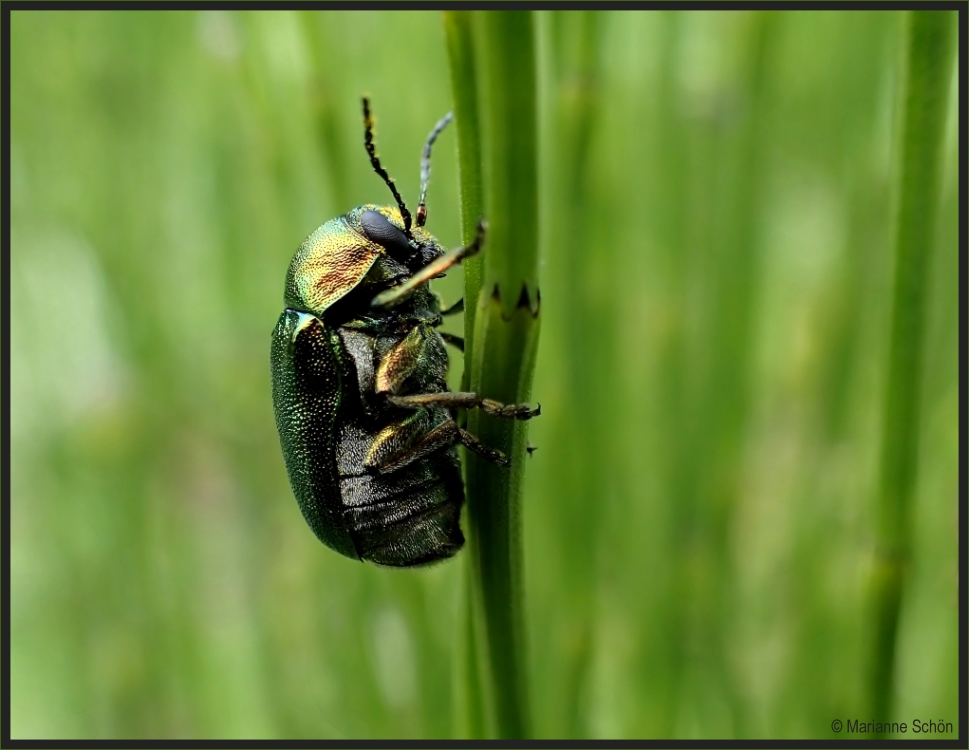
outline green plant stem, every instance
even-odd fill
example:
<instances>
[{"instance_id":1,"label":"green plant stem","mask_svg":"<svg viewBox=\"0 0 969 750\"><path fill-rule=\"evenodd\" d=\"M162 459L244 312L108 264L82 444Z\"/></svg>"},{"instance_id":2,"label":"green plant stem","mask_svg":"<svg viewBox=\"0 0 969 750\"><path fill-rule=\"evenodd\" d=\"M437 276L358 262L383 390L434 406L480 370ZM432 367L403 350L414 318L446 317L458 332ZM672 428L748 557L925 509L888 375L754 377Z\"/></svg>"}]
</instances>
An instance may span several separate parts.
<instances>
[{"instance_id":1,"label":"green plant stem","mask_svg":"<svg viewBox=\"0 0 969 750\"><path fill-rule=\"evenodd\" d=\"M473 29L473 11L443 11L443 20L451 79L453 107L458 148L462 240L466 245L473 240L478 220L484 215L477 85ZM485 709L477 650L473 600L474 572L468 557L464 559L466 577L458 637L459 643L455 697L455 736L478 738L486 736ZM479 254L462 263L465 286L465 345L467 353L473 350L475 305L471 301L476 299L480 289L483 259ZM466 360L462 378L462 390L470 389L470 360Z\"/></svg>"},{"instance_id":2,"label":"green plant stem","mask_svg":"<svg viewBox=\"0 0 969 750\"><path fill-rule=\"evenodd\" d=\"M460 189L462 241L468 245L475 236L477 224L484 214L481 162L481 141L478 108L478 91L473 33L473 11L444 11L443 18L451 77L453 105L457 135ZM462 263L465 282L465 342L467 351L472 351L476 307L472 302L480 289L483 263L482 255L477 255ZM470 368L465 367L461 386L465 389L469 388Z\"/></svg>"},{"instance_id":3,"label":"green plant stem","mask_svg":"<svg viewBox=\"0 0 969 750\"><path fill-rule=\"evenodd\" d=\"M876 557L872 582L874 609L874 653L869 675L872 717L884 721L891 717L897 628L911 552L911 515L916 481L920 419L920 392L927 293L941 183L941 159L953 50L955 12L913 11L907 17L906 68L902 100L902 127L897 169L898 210L895 231L895 269L888 376L882 435Z\"/></svg>"},{"instance_id":4,"label":"green plant stem","mask_svg":"<svg viewBox=\"0 0 969 750\"><path fill-rule=\"evenodd\" d=\"M461 122L473 106L471 94L461 89L478 75L479 130L482 182L488 228L482 275L466 275L466 308L477 308L465 318L470 389L505 403L522 403L529 399L538 337L537 243L538 233L535 59L533 14L529 12L493 12L445 15L462 159L473 160L474 144L468 142L467 122L462 139ZM522 738L530 735L522 589L521 493L527 443L525 423L492 418L472 410L468 416L468 429L486 444L502 451L511 461L511 468L500 468L472 454L466 454L469 551L471 572L469 603L473 631L475 666L481 681L480 697L489 735L505 738ZM465 194L475 166L462 162L462 210L467 238L475 200L474 186Z\"/></svg>"}]
</instances>

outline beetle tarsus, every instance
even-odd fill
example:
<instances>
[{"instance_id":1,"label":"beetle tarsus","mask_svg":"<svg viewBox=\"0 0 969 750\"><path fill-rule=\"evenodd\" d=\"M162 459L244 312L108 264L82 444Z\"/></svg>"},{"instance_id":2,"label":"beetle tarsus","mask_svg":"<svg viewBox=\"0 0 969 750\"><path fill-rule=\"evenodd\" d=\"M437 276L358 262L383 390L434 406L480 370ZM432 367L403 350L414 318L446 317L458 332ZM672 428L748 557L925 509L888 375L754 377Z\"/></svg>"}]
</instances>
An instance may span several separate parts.
<instances>
[{"instance_id":1,"label":"beetle tarsus","mask_svg":"<svg viewBox=\"0 0 969 750\"><path fill-rule=\"evenodd\" d=\"M471 433L458 427L459 442L472 451L493 463L504 468L510 467L511 463L509 459L500 451L486 446Z\"/></svg>"},{"instance_id":2,"label":"beetle tarsus","mask_svg":"<svg viewBox=\"0 0 969 750\"><path fill-rule=\"evenodd\" d=\"M489 399L481 399L480 408L487 413L496 416L521 420L526 420L540 415L541 411L540 403L537 408L533 409L527 404L506 405Z\"/></svg>"}]
</instances>

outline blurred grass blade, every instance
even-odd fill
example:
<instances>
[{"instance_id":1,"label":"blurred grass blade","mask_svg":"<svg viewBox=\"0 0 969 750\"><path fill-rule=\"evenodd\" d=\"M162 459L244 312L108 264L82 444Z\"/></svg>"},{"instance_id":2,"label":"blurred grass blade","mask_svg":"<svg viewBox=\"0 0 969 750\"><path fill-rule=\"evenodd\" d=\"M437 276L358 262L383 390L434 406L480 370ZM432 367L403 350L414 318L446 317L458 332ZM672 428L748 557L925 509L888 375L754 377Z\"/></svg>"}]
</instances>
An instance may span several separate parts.
<instances>
[{"instance_id":1,"label":"blurred grass blade","mask_svg":"<svg viewBox=\"0 0 969 750\"><path fill-rule=\"evenodd\" d=\"M555 11L545 16L553 75L554 116L550 118L551 154L569 154L569 159L548 158L548 170L554 170L549 200L554 205L565 206L567 219L549 223L543 233L556 261L547 279L548 288L556 281L567 304L561 307L570 342L560 366L567 388L562 402L569 404L570 420L585 426L582 431L557 430L542 442L561 463L554 479L560 518L572 543L555 561L568 585L563 598L561 619L556 625L565 633L561 656L564 703L563 714L568 737L591 737L586 704L594 656L598 561L596 541L601 529L602 505L589 498L614 498L614 472L597 472L597 467L608 466L616 451L614 422L618 416L612 391L602 388L603 373L616 372L616 327L601 324L619 318L618 295L596 283L603 260L600 252L590 252L599 239L590 209L595 199L592 142L601 107L602 15L601 11Z\"/></svg>"},{"instance_id":2,"label":"blurred grass blade","mask_svg":"<svg viewBox=\"0 0 969 750\"><path fill-rule=\"evenodd\" d=\"M897 167L898 210L895 231L895 269L888 377L881 443L881 465L876 558L871 587L875 611L873 656L870 674L871 716L883 721L891 718L895 673L895 656L898 621L911 554L912 505L916 482L920 420L920 392L925 332L926 300L941 185L942 150L952 59L956 13L950 11L916 11L908 14L906 36L906 68L902 101L902 126Z\"/></svg>"},{"instance_id":3,"label":"blurred grass blade","mask_svg":"<svg viewBox=\"0 0 969 750\"><path fill-rule=\"evenodd\" d=\"M466 277L467 308L476 308L466 320L470 389L506 403L523 403L529 398L538 338L537 235L537 175L534 19L529 11L445 15L454 89L462 169L462 200L465 237L470 236L477 197L474 181L474 153L483 153L485 211L489 225L482 278ZM512 460L511 468L499 468L468 454L466 464L471 572L469 604L476 649L473 654L482 683L478 692L488 724L488 734L506 738L529 736L528 691L525 669L520 498L527 441L525 425L472 412L468 419L468 429L488 445L503 451ZM474 143L477 127L469 122L474 116L475 66L481 75L480 147Z\"/></svg>"},{"instance_id":4,"label":"blurred grass blade","mask_svg":"<svg viewBox=\"0 0 969 750\"><path fill-rule=\"evenodd\" d=\"M325 160L324 169L320 170L329 182L334 206L342 210L349 205L348 190L348 178L355 161L346 150L341 140L339 103L343 101L341 85L343 78L335 68L344 57L345 51L340 34L326 34L327 29L321 22L321 15L318 11L300 10L298 17L308 53L312 62L310 69L307 96L312 118L312 125L321 151Z\"/></svg>"},{"instance_id":5,"label":"blurred grass blade","mask_svg":"<svg viewBox=\"0 0 969 750\"><path fill-rule=\"evenodd\" d=\"M459 616L459 629L457 635L456 661L455 668L456 678L454 694L451 698L455 713L452 736L467 738L480 738L486 735L486 723L484 699L482 692L482 682L481 669L478 661L476 628L474 620L473 591L473 570L469 563L465 563L463 600Z\"/></svg>"}]
</instances>

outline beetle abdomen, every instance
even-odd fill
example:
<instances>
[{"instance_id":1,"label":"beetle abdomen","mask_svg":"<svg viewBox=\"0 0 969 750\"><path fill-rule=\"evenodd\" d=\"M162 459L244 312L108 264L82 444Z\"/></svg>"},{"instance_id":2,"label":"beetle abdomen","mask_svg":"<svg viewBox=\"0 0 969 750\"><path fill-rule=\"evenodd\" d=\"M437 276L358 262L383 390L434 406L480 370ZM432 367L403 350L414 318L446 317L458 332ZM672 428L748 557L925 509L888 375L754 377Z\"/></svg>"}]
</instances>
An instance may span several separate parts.
<instances>
[{"instance_id":1,"label":"beetle abdomen","mask_svg":"<svg viewBox=\"0 0 969 750\"><path fill-rule=\"evenodd\" d=\"M385 566L409 566L427 564L454 555L465 542L458 523L464 495L455 442L427 441L454 418L446 409L435 406L405 411L388 405L383 394L375 394L375 372L384 369L379 364L414 336L398 332L395 336L372 336L355 329L338 328L346 366L344 382L358 384L358 389L348 389L336 445L336 458L340 491L347 524L360 557ZM419 339L424 346L411 345L411 359L418 359L420 368L402 366L405 373L397 379L422 385L421 391L441 392L448 362L438 335L429 331ZM422 332L427 327L416 323L411 331ZM411 378L410 369L421 370ZM441 357L432 357L440 349Z\"/></svg>"},{"instance_id":2,"label":"beetle abdomen","mask_svg":"<svg viewBox=\"0 0 969 750\"><path fill-rule=\"evenodd\" d=\"M362 558L381 565L396 567L412 567L426 565L451 557L463 547L464 538L459 525L460 507L456 502L438 506L425 514L413 516L398 523L359 535L362 545L360 554Z\"/></svg>"},{"instance_id":3,"label":"beetle abdomen","mask_svg":"<svg viewBox=\"0 0 969 750\"><path fill-rule=\"evenodd\" d=\"M361 558L387 566L411 566L429 563L452 556L462 547L464 540L459 524L463 492L455 448L448 448L435 455L413 463L387 475L370 473L340 478L341 492L352 534Z\"/></svg>"}]
</instances>

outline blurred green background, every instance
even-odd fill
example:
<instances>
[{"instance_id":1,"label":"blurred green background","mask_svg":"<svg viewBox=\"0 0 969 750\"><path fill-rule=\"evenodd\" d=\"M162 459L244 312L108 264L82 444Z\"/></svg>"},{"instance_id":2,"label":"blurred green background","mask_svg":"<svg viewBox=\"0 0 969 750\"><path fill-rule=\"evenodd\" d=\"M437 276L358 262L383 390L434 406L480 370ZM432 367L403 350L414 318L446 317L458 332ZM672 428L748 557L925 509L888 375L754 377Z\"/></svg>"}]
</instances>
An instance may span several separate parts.
<instances>
[{"instance_id":1,"label":"blurred green background","mask_svg":"<svg viewBox=\"0 0 969 750\"><path fill-rule=\"evenodd\" d=\"M464 559L414 572L356 564L322 547L302 521L285 475L270 402L268 352L289 259L301 240L325 220L365 202L392 202L362 148L361 93L373 96L379 153L410 203L418 194L420 148L430 127L451 105L441 19L437 13L14 12L11 27L11 725L13 737L447 737L453 733L456 626ZM831 737L831 719L866 718L863 665L870 636L866 596L874 545L875 492L890 302L892 178L902 21L896 12L539 14L543 324L534 390L544 415L533 423L525 495L525 588L535 732L552 737ZM926 346L914 561L899 631L895 721L957 719L957 153L955 107L951 107ZM459 244L457 176L453 131L438 141L427 228L447 246ZM462 294L459 271L435 285L447 304Z\"/></svg>"}]
</instances>

